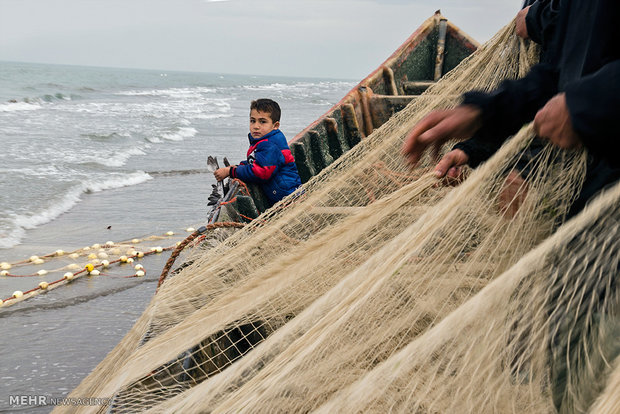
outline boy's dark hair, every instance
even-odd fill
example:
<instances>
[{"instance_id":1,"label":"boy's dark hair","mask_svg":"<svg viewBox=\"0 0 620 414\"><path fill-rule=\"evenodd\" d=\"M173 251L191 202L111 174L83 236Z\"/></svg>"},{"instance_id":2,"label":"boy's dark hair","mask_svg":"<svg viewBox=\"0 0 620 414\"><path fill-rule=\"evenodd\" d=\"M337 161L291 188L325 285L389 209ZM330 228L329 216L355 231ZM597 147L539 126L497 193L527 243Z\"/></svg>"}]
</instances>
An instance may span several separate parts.
<instances>
[{"instance_id":1,"label":"boy's dark hair","mask_svg":"<svg viewBox=\"0 0 620 414\"><path fill-rule=\"evenodd\" d=\"M254 109L261 112L269 113L271 119L273 123L280 121L281 113L280 107L279 107L278 103L270 99L258 99L251 102L250 111Z\"/></svg>"}]
</instances>

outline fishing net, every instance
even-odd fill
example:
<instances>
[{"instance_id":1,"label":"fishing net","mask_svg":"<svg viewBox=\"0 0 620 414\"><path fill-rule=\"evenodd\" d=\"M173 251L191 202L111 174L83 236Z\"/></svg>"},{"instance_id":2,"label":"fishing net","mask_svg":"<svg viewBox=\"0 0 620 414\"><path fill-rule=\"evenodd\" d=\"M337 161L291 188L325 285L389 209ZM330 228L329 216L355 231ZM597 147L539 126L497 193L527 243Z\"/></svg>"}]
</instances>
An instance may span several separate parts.
<instances>
[{"instance_id":1,"label":"fishing net","mask_svg":"<svg viewBox=\"0 0 620 414\"><path fill-rule=\"evenodd\" d=\"M566 212L583 182L587 154L582 151L563 151L547 145L536 157L526 150L534 135L527 125L490 159L455 187L434 179L430 154L412 171L399 153L405 134L430 110L458 105L460 93L473 89L492 90L503 80L524 75L537 53L517 39L510 24L429 90L295 193L213 249L196 249L178 274L166 281L129 334L72 393L71 397L111 397L109 407L62 407L57 410L128 412L413 412L536 412L606 410L618 408L619 362L613 360L619 349L617 269L619 261L619 187L612 188L576 217L565 223ZM525 181L510 193L511 177L518 171Z\"/></svg>"}]
</instances>

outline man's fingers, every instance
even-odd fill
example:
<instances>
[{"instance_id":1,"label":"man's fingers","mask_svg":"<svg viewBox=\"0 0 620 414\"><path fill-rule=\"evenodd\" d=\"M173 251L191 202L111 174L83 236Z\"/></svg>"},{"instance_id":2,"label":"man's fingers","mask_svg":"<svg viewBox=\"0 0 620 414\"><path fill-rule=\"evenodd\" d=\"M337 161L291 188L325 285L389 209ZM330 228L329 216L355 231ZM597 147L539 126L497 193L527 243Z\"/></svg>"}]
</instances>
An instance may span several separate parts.
<instances>
[{"instance_id":1,"label":"man's fingers","mask_svg":"<svg viewBox=\"0 0 620 414\"><path fill-rule=\"evenodd\" d=\"M430 113L425 117L410 131L405 140L402 147L402 152L407 158L410 163L415 165L419 160L423 152L432 140L433 133L428 132L444 119L445 115L445 111L435 111Z\"/></svg>"},{"instance_id":2,"label":"man's fingers","mask_svg":"<svg viewBox=\"0 0 620 414\"><path fill-rule=\"evenodd\" d=\"M461 176L461 172L462 168L460 166L458 167L451 167L446 174L447 177L453 179L457 179Z\"/></svg>"},{"instance_id":3,"label":"man's fingers","mask_svg":"<svg viewBox=\"0 0 620 414\"><path fill-rule=\"evenodd\" d=\"M459 149L456 149L449 152L439 161L434 170L435 171L435 175L439 178L446 176L446 173L449 177L456 178L460 173L460 167L468 162L468 158L467 154L463 151Z\"/></svg>"}]
</instances>

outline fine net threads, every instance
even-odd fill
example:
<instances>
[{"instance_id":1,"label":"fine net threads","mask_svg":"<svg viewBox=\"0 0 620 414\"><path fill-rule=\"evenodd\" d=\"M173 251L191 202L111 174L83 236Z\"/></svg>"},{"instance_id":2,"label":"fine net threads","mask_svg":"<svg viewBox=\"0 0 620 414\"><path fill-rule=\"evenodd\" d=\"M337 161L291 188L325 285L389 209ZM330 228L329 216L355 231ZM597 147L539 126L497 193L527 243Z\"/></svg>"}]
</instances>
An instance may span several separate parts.
<instances>
[{"instance_id":1,"label":"fine net threads","mask_svg":"<svg viewBox=\"0 0 620 414\"><path fill-rule=\"evenodd\" d=\"M493 90L502 80L524 75L537 52L517 39L510 25L406 108L305 185L303 193L289 197L211 250L195 249L181 272L167 279L132 330L71 395L113 398L109 412L420 412L552 412L557 407L566 412L596 411L619 406L612 384L618 384L618 364L611 360L618 341L618 220L618 187L606 192L578 216L564 224L567 209L583 183L586 155L583 151L562 151L547 145L536 157L528 158L527 148L533 137L531 126L525 127L457 187L443 186L432 175L433 159L427 155L413 171L399 153L405 135L428 111L457 105L456 96L470 89ZM512 210L505 208L507 178L518 171L525 181L509 199L520 206Z\"/></svg>"}]
</instances>

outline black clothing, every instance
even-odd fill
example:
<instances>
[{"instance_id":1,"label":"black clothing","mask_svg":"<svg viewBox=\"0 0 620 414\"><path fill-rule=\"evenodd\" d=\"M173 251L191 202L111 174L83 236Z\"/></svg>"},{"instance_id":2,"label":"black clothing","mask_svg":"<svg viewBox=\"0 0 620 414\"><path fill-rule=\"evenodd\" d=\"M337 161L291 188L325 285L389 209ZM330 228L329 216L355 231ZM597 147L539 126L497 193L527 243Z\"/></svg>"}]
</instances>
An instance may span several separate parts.
<instances>
[{"instance_id":1,"label":"black clothing","mask_svg":"<svg viewBox=\"0 0 620 414\"><path fill-rule=\"evenodd\" d=\"M548 43L546 62L535 65L523 79L504 81L498 89L490 93L473 91L465 94L463 103L475 105L482 109L482 127L472 139L459 143L454 147L464 151L469 157L469 165L474 168L493 154L507 137L517 132L523 124L532 121L536 113L557 93L564 92L572 124L591 156L588 163L586 180L581 192L571 209L569 217L581 210L588 199L604 187L620 179L620 130L614 122L620 121L620 26L620 3L616 0L551 0L546 5L555 12L554 35L542 39ZM544 5L540 0L536 4Z\"/></svg>"},{"instance_id":2,"label":"black clothing","mask_svg":"<svg viewBox=\"0 0 620 414\"><path fill-rule=\"evenodd\" d=\"M525 6L531 6L526 16L525 20L528 33L530 39L541 46L540 59L540 63L552 63L549 58L548 50L553 41L553 36L555 32L557 23L559 2L556 0L537 0L528 2Z\"/></svg>"},{"instance_id":3,"label":"black clothing","mask_svg":"<svg viewBox=\"0 0 620 414\"><path fill-rule=\"evenodd\" d=\"M620 159L615 153L620 146L619 133L613 122L620 116L620 27L620 3L615 0L561 0L555 36L549 48L549 58L557 64L542 63L537 65L522 79L506 81L493 93L471 92L464 94L464 104L474 104L483 110L483 127L477 132L477 137L486 142L497 142L517 132L524 123L532 121L537 111L543 107L549 99L559 92L565 93L573 127L582 139L584 145L596 156L607 158L612 166L620 166Z\"/></svg>"}]
</instances>

